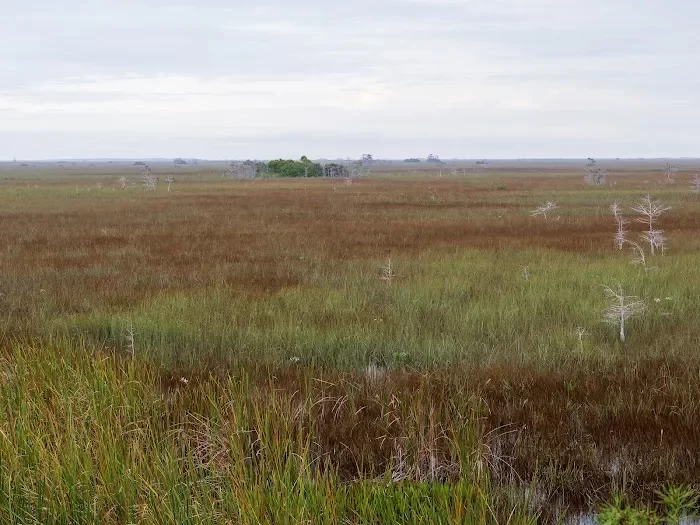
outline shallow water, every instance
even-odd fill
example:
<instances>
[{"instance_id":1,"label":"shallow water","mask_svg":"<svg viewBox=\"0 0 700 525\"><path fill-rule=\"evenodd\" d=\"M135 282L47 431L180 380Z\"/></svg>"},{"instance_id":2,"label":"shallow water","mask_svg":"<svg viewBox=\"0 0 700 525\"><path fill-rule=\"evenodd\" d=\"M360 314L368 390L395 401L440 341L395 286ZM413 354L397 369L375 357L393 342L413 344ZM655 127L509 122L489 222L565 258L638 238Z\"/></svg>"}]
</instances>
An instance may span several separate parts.
<instances>
[{"instance_id":1,"label":"shallow water","mask_svg":"<svg viewBox=\"0 0 700 525\"><path fill-rule=\"evenodd\" d=\"M566 525L598 525L602 522L599 522L595 513L586 513L570 518L565 521ZM693 518L685 518L680 520L679 525L700 525L700 518L695 517Z\"/></svg>"}]
</instances>

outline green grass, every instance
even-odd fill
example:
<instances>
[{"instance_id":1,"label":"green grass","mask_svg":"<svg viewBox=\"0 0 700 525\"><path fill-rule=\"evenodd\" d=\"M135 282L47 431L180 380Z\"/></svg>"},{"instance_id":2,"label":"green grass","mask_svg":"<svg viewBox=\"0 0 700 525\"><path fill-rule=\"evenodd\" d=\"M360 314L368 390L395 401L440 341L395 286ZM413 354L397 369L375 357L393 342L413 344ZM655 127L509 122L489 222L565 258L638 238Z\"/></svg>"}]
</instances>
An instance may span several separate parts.
<instances>
[{"instance_id":1,"label":"green grass","mask_svg":"<svg viewBox=\"0 0 700 525\"><path fill-rule=\"evenodd\" d=\"M700 320L693 283L699 281L700 255L657 257L658 268L647 275L612 248L608 257L585 257L542 250L465 251L455 256L425 256L415 259L393 259L396 276L391 286L378 278L382 263L352 263L331 273L317 273L305 286L288 288L272 295L258 296L225 287L195 293L166 295L150 300L132 310L104 310L56 319L47 324L50 332L83 337L117 348L125 348L127 330L134 330L137 352L167 364L193 366L207 358L230 363L253 360L282 363L293 357L317 366L355 368L371 365L428 367L465 361L489 364L514 361L552 368L564 361L613 359L633 353L646 356L668 355L699 341L695 328ZM649 312L629 323L629 339L624 346L617 341L615 328L602 323L602 310L608 305L602 286L620 283L627 293L647 299ZM584 327L588 333L580 347L575 328Z\"/></svg>"}]
</instances>

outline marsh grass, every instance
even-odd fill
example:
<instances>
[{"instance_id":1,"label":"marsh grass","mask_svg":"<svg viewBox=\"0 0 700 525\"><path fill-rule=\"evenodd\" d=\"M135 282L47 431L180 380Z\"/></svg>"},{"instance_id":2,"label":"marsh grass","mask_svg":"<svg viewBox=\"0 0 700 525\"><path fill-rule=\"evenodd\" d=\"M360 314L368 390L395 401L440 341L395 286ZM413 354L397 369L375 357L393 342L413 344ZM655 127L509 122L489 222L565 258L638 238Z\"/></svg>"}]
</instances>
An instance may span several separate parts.
<instances>
[{"instance_id":1,"label":"marsh grass","mask_svg":"<svg viewBox=\"0 0 700 525\"><path fill-rule=\"evenodd\" d=\"M0 182L0 237L0 521L11 523L447 523L530 522L604 504L612 493L624 490L632 508L655 503L665 482L677 487L700 480L697 432L700 369L697 294L700 283L700 202L679 186L662 186L659 174L610 174L614 187L584 188L578 174L491 173L448 177L389 175L354 181L222 181L219 173L181 173L172 191L112 188L120 174L110 172L99 190L87 175ZM652 258L658 269L647 274L611 243L616 228L608 207L616 199L627 209L647 192L674 207L660 221L670 240L666 255ZM602 284L617 283L649 303L647 315L630 321L624 345L602 320L606 302ZM549 199L559 204L545 223L529 216L532 207ZM394 273L390 287L380 278L388 257Z\"/></svg>"},{"instance_id":2,"label":"marsh grass","mask_svg":"<svg viewBox=\"0 0 700 525\"><path fill-rule=\"evenodd\" d=\"M479 251L448 257L424 256L417 259L396 261L403 275L390 288L379 282L372 264L353 264L330 275L321 273L304 285L261 296L223 287L204 292L170 294L146 301L134 310L101 311L60 318L46 325L50 333L83 336L118 349L124 345L127 329L134 325L140 352L164 363L192 366L204 359L231 363L257 360L280 364L295 356L304 363L324 367L356 368L374 364L392 367L426 367L466 361L490 364L501 362L533 364L552 369L566 361L613 360L630 355L659 356L675 354L677 345L667 345L670 338L690 344L698 339L694 328L700 320L693 293L678 276L695 274L692 256L669 257L653 276L648 276L616 254L604 261L548 251ZM615 337L615 329L604 324L602 315L607 303L601 284L605 282L624 282L627 289L649 301L649 314L630 321L628 343L620 346ZM585 326L589 333L583 352L576 335L576 327ZM519 270L524 262L529 265L529 279L525 280Z\"/></svg>"},{"instance_id":3,"label":"marsh grass","mask_svg":"<svg viewBox=\"0 0 700 525\"><path fill-rule=\"evenodd\" d=\"M348 380L332 382L304 371L281 371L280 376L239 372L217 377L207 374L176 377L137 357L127 358L104 352L95 353L94 347L57 340L42 346L13 345L3 356L0 393L0 520L4 523L268 523L487 522L500 519L521 523L530 520L526 506L497 498L482 463L489 459L478 424L479 401L468 398L431 402L426 393L412 400L406 391L392 393L386 386L370 393L368 386Z\"/></svg>"}]
</instances>

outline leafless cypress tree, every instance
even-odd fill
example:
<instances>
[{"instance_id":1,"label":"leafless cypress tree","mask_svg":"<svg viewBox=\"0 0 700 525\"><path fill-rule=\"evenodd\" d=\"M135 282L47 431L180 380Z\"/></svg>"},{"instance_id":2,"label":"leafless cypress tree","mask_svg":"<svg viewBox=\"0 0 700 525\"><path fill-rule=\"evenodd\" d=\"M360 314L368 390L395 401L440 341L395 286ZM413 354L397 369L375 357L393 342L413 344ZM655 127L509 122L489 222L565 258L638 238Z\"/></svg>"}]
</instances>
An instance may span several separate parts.
<instances>
[{"instance_id":1,"label":"leafless cypress tree","mask_svg":"<svg viewBox=\"0 0 700 525\"><path fill-rule=\"evenodd\" d=\"M605 286L604 289L605 295L611 300L611 304L606 308L603 315L605 321L619 327L619 335L621 342L625 343L626 337L626 321L640 314L646 310L646 303L635 296L626 296L620 284L615 289Z\"/></svg>"},{"instance_id":2,"label":"leafless cypress tree","mask_svg":"<svg viewBox=\"0 0 700 525\"><path fill-rule=\"evenodd\" d=\"M674 177L678 170L678 167L670 164L671 163L666 163L664 167L665 179L665 183L669 184L675 182Z\"/></svg>"},{"instance_id":3,"label":"leafless cypress tree","mask_svg":"<svg viewBox=\"0 0 700 525\"><path fill-rule=\"evenodd\" d=\"M129 353L132 357L135 355L135 333L131 325L126 331L126 344L127 342L126 348Z\"/></svg>"},{"instance_id":4,"label":"leafless cypress tree","mask_svg":"<svg viewBox=\"0 0 700 525\"><path fill-rule=\"evenodd\" d=\"M538 207L530 213L533 216L539 216L539 215L543 216L546 221L547 219L547 213L553 209L557 208L557 204L553 202L549 201L544 204Z\"/></svg>"},{"instance_id":5,"label":"leafless cypress tree","mask_svg":"<svg viewBox=\"0 0 700 525\"><path fill-rule=\"evenodd\" d=\"M621 251L626 241L627 228L629 221L625 220L622 215L622 209L620 205L619 201L615 201L610 207L616 221L617 229L615 237L615 241Z\"/></svg>"},{"instance_id":6,"label":"leafless cypress tree","mask_svg":"<svg viewBox=\"0 0 700 525\"><path fill-rule=\"evenodd\" d=\"M642 232L642 238L650 245L653 256L655 250L661 250L663 256L665 252L666 244L666 238L664 230L651 230L653 231Z\"/></svg>"},{"instance_id":7,"label":"leafless cypress tree","mask_svg":"<svg viewBox=\"0 0 700 525\"><path fill-rule=\"evenodd\" d=\"M346 165L334 163L324 164L322 171L324 177L329 178L335 178L352 179L353 175L350 170Z\"/></svg>"},{"instance_id":8,"label":"leafless cypress tree","mask_svg":"<svg viewBox=\"0 0 700 525\"><path fill-rule=\"evenodd\" d=\"M691 183L691 187L694 192L700 193L700 174L697 174L692 178Z\"/></svg>"},{"instance_id":9,"label":"leafless cypress tree","mask_svg":"<svg viewBox=\"0 0 700 525\"><path fill-rule=\"evenodd\" d=\"M577 327L575 331L578 338L580 350L582 353L584 349L583 342L583 338L589 335L589 331L582 327Z\"/></svg>"},{"instance_id":10,"label":"leafless cypress tree","mask_svg":"<svg viewBox=\"0 0 700 525\"><path fill-rule=\"evenodd\" d=\"M529 281L530 277L530 273L529 270L530 264L521 266L523 273L523 277L525 281Z\"/></svg>"},{"instance_id":11,"label":"leafless cypress tree","mask_svg":"<svg viewBox=\"0 0 700 525\"><path fill-rule=\"evenodd\" d=\"M648 271L657 267L650 267L647 265L645 252L642 246L637 243L633 241L626 241L631 247L636 256L631 262L631 264L641 266L646 274L648 274Z\"/></svg>"},{"instance_id":12,"label":"leafless cypress tree","mask_svg":"<svg viewBox=\"0 0 700 525\"><path fill-rule=\"evenodd\" d=\"M387 284L391 285L395 276L395 274L392 263L391 258L388 258L386 266L382 267L380 279L384 280Z\"/></svg>"},{"instance_id":13,"label":"leafless cypress tree","mask_svg":"<svg viewBox=\"0 0 700 525\"><path fill-rule=\"evenodd\" d=\"M584 181L589 185L600 186L604 185L607 181L608 171L605 169L598 167L595 159L589 158L589 162L587 163L584 177Z\"/></svg>"},{"instance_id":14,"label":"leafless cypress tree","mask_svg":"<svg viewBox=\"0 0 700 525\"><path fill-rule=\"evenodd\" d=\"M648 226L648 230L644 235L645 240L649 243L651 255L655 255L655 250L658 248L664 249L665 245L665 236L663 230L657 230L655 227L655 222L660 216L664 212L672 208L664 205L661 202L652 200L650 195L645 195L637 205L631 208L642 216L636 220Z\"/></svg>"},{"instance_id":15,"label":"leafless cypress tree","mask_svg":"<svg viewBox=\"0 0 700 525\"><path fill-rule=\"evenodd\" d=\"M141 179L143 183L145 191L156 191L157 179L153 174L149 166L145 166L141 173Z\"/></svg>"},{"instance_id":16,"label":"leafless cypress tree","mask_svg":"<svg viewBox=\"0 0 700 525\"><path fill-rule=\"evenodd\" d=\"M232 162L224 174L225 177L235 179L250 179L254 178L265 169L265 163L247 160L242 162L236 161Z\"/></svg>"},{"instance_id":17,"label":"leafless cypress tree","mask_svg":"<svg viewBox=\"0 0 700 525\"><path fill-rule=\"evenodd\" d=\"M369 164L365 164L364 160L357 160L355 161L348 161L347 170L348 168L350 178L354 179L366 176L369 172Z\"/></svg>"}]
</instances>

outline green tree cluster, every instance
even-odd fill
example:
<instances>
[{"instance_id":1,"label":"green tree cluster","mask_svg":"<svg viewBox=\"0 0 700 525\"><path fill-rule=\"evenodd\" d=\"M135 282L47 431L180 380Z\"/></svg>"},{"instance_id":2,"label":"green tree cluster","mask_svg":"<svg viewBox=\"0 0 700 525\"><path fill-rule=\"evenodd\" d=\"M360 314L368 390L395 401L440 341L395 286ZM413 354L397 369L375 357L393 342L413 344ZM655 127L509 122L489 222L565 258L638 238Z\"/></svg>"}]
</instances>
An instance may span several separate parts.
<instances>
[{"instance_id":1,"label":"green tree cluster","mask_svg":"<svg viewBox=\"0 0 700 525\"><path fill-rule=\"evenodd\" d=\"M320 164L311 162L305 155L299 161L282 159L270 161L267 166L269 174L279 177L321 177L323 174L323 169Z\"/></svg>"}]
</instances>

